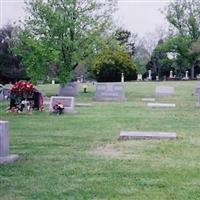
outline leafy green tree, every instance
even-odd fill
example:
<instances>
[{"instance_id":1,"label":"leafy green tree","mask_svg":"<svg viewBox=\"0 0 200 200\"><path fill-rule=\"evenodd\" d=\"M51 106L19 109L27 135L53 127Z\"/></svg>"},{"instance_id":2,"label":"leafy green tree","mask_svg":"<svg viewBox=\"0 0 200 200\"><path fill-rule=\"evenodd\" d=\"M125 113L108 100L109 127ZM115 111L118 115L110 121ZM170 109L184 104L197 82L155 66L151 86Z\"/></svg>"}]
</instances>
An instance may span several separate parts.
<instances>
[{"instance_id":1,"label":"leafy green tree","mask_svg":"<svg viewBox=\"0 0 200 200\"><path fill-rule=\"evenodd\" d=\"M161 62L163 62L166 64L161 67L164 68L168 68L169 71L172 70L176 73L179 78L183 77L185 73L185 71L191 68L191 66L190 66L194 58L194 60L196 60L194 56L190 54L190 51L189 51L191 44L191 37L189 36L180 36L180 35L169 39L164 42L157 47L156 51L164 54L165 55L164 59L166 59L165 61L161 59L160 63ZM167 55L169 53L174 53L176 56L169 61L169 59ZM168 65L164 62L166 62L170 65Z\"/></svg>"},{"instance_id":2,"label":"leafy green tree","mask_svg":"<svg viewBox=\"0 0 200 200\"><path fill-rule=\"evenodd\" d=\"M44 78L47 74L51 65L56 64L59 68L58 77L61 83L67 83L73 76L73 71L80 62L85 61L97 51L99 42L106 30L108 30L111 26L111 14L115 9L115 5L113 0L106 1L106 3L93 0L48 0L47 2L42 0L36 0L34 1L27 1L27 10L29 13L29 18L25 21L24 32L19 35L19 40L15 40L18 46L19 47L15 49L17 53L21 55L23 64L27 67L27 71L31 78L35 81L39 78Z\"/></svg>"},{"instance_id":3,"label":"leafy green tree","mask_svg":"<svg viewBox=\"0 0 200 200\"><path fill-rule=\"evenodd\" d=\"M148 62L147 67L148 71L150 68L152 72L152 77L154 78L158 75L160 78L164 76L164 75L168 76L172 66L172 62L168 59L167 54L168 50L167 50L163 48L164 42L163 40L159 40L158 44L152 53L151 58L152 59Z\"/></svg>"},{"instance_id":4,"label":"leafy green tree","mask_svg":"<svg viewBox=\"0 0 200 200\"><path fill-rule=\"evenodd\" d=\"M128 54L121 48L116 49L108 48L104 48L99 54L94 62L92 70L95 75L97 80L100 82L108 82L121 81L121 73L124 73L125 79L126 80L132 80L136 79L136 66L133 62L132 59L129 54Z\"/></svg>"},{"instance_id":5,"label":"leafy green tree","mask_svg":"<svg viewBox=\"0 0 200 200\"><path fill-rule=\"evenodd\" d=\"M183 38L181 39L180 38L176 41L180 41L183 45L182 40L183 40L187 37L188 38L189 36L190 45L189 43L189 48L191 47L193 42L197 41L200 35L200 29L199 31L200 23L200 11L199 13L200 1L198 0L189 0L191 1L185 0L174 0L176 1L171 1L169 5L166 8L165 12L166 17L172 28L174 28L176 34L177 34ZM187 54L188 60L187 62L189 62L191 66L191 77L194 78L194 68L196 64L196 58L193 54L190 59L188 55ZM182 58L185 59L186 57Z\"/></svg>"}]
</instances>

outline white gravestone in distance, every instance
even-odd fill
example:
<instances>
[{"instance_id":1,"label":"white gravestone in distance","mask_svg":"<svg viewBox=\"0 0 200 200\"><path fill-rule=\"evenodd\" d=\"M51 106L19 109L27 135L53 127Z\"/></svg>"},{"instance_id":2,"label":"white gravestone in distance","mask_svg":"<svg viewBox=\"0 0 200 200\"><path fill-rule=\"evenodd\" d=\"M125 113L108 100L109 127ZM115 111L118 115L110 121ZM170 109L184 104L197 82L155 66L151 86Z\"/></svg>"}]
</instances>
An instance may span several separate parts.
<instances>
[{"instance_id":1,"label":"white gravestone in distance","mask_svg":"<svg viewBox=\"0 0 200 200\"><path fill-rule=\"evenodd\" d=\"M173 75L173 71L170 71L170 78L174 78Z\"/></svg>"},{"instance_id":2,"label":"white gravestone in distance","mask_svg":"<svg viewBox=\"0 0 200 200\"><path fill-rule=\"evenodd\" d=\"M148 80L152 80L151 71L152 70L148 70Z\"/></svg>"},{"instance_id":3,"label":"white gravestone in distance","mask_svg":"<svg viewBox=\"0 0 200 200\"><path fill-rule=\"evenodd\" d=\"M3 164L12 163L17 160L19 156L17 155L9 155L9 131L8 122L6 121L0 121L0 164Z\"/></svg>"},{"instance_id":4,"label":"white gravestone in distance","mask_svg":"<svg viewBox=\"0 0 200 200\"><path fill-rule=\"evenodd\" d=\"M124 83L124 73L121 73L121 83Z\"/></svg>"},{"instance_id":5,"label":"white gravestone in distance","mask_svg":"<svg viewBox=\"0 0 200 200\"><path fill-rule=\"evenodd\" d=\"M60 103L63 104L64 108L63 112L70 113L76 112L74 110L74 97L68 97L56 96L52 96L50 100L49 108L49 112L51 112L52 113L56 111L53 108L55 105Z\"/></svg>"},{"instance_id":6,"label":"white gravestone in distance","mask_svg":"<svg viewBox=\"0 0 200 200\"><path fill-rule=\"evenodd\" d=\"M142 74L137 74L137 81L142 81Z\"/></svg>"},{"instance_id":7,"label":"white gravestone in distance","mask_svg":"<svg viewBox=\"0 0 200 200\"><path fill-rule=\"evenodd\" d=\"M156 76L156 81L159 81L159 76Z\"/></svg>"},{"instance_id":8,"label":"white gravestone in distance","mask_svg":"<svg viewBox=\"0 0 200 200\"><path fill-rule=\"evenodd\" d=\"M188 73L190 72L186 71L185 74L185 79L189 79Z\"/></svg>"},{"instance_id":9,"label":"white gravestone in distance","mask_svg":"<svg viewBox=\"0 0 200 200\"><path fill-rule=\"evenodd\" d=\"M59 96L63 96L72 97L77 96L79 94L78 87L78 83L76 82L71 82L66 85L60 85L59 92Z\"/></svg>"},{"instance_id":10,"label":"white gravestone in distance","mask_svg":"<svg viewBox=\"0 0 200 200\"><path fill-rule=\"evenodd\" d=\"M125 89L124 84L120 83L97 83L96 86L96 93L94 99L97 101L124 101L125 99Z\"/></svg>"},{"instance_id":11,"label":"white gravestone in distance","mask_svg":"<svg viewBox=\"0 0 200 200\"><path fill-rule=\"evenodd\" d=\"M157 86L156 89L155 95L158 96L171 96L175 94L175 90L174 87L164 86Z\"/></svg>"}]
</instances>

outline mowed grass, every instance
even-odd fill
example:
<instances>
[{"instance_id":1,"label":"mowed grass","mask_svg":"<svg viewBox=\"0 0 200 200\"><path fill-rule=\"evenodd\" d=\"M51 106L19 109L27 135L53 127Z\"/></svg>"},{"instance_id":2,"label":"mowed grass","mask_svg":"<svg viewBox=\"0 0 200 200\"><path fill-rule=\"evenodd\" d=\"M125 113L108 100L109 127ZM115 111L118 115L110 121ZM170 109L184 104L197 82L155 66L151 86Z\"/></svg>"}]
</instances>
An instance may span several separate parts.
<instances>
[{"instance_id":1,"label":"mowed grass","mask_svg":"<svg viewBox=\"0 0 200 200\"><path fill-rule=\"evenodd\" d=\"M196 82L187 82L134 82L126 83L126 92L127 102L95 102L91 99L94 95L95 86L91 84L88 88L89 93L80 92L80 96L76 98L76 102L86 102L94 104L92 108L76 108L79 114L69 114L58 116L49 114L47 107L45 112L37 112L32 115L18 115L5 112L6 104L2 103L0 109L0 120L8 120L10 124L10 151L20 155L20 160L13 164L0 166L0 200L30 200L34 199L41 200L113 200L174 200L190 200L200 199L200 110L195 107L198 98L193 95ZM121 130L157 131L176 132L179 138L174 141L133 141L119 142L117 139ZM154 97L155 85L167 85L175 87L176 93L173 97L156 98L156 102L176 103L177 107L173 109L151 109L146 107L146 103L140 101L142 97ZM58 85L40 85L39 89L44 91L49 96L58 93Z\"/></svg>"}]
</instances>

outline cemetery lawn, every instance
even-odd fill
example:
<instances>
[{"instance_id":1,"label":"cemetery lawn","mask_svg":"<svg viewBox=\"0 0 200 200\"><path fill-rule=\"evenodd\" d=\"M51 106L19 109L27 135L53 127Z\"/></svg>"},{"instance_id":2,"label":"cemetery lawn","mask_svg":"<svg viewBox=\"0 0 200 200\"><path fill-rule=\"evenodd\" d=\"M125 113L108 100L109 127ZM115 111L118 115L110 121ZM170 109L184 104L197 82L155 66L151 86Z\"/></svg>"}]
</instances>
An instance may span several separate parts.
<instances>
[{"instance_id":1,"label":"cemetery lawn","mask_svg":"<svg viewBox=\"0 0 200 200\"><path fill-rule=\"evenodd\" d=\"M0 119L10 121L10 153L19 154L20 160L13 164L0 166L0 200L107 200L192 200L200 200L200 109L195 108L197 97L193 96L196 82L186 81L184 82L134 82L126 83L126 102L93 102L95 87L90 85L86 94L82 92L74 101L92 103L94 107L86 108L76 108L79 114L69 114L58 116L49 114L47 107L45 112L36 112L32 115L5 113L7 103L0 103ZM134 131L152 131L177 132L178 140L170 141L131 141L121 142L117 140L121 130ZM156 102L176 103L176 109L155 109L147 108L145 102L141 102L141 98L153 97L156 85L167 85L175 87L176 93L173 97L156 98ZM40 85L39 88L49 96L56 94L59 85Z\"/></svg>"}]
</instances>

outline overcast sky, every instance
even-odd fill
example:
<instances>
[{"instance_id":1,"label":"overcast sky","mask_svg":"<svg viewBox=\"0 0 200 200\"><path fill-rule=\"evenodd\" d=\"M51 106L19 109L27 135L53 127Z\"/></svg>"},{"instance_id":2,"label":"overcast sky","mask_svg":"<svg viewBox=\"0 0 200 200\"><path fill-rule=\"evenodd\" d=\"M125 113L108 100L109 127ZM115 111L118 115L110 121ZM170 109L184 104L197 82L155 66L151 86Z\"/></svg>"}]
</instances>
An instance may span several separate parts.
<instances>
[{"instance_id":1,"label":"overcast sky","mask_svg":"<svg viewBox=\"0 0 200 200\"><path fill-rule=\"evenodd\" d=\"M121 25L132 32L137 33L141 37L150 32L153 32L156 28L157 27L162 26L166 26L164 17L160 12L159 10L164 8L164 6L170 1L168 0L118 0L118 10L116 14L115 15L115 19L118 25ZM23 20L25 14L23 10L23 0L0 0L0 24L1 26L6 24L10 22L18 21L19 19Z\"/></svg>"}]
</instances>

